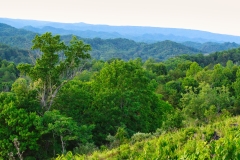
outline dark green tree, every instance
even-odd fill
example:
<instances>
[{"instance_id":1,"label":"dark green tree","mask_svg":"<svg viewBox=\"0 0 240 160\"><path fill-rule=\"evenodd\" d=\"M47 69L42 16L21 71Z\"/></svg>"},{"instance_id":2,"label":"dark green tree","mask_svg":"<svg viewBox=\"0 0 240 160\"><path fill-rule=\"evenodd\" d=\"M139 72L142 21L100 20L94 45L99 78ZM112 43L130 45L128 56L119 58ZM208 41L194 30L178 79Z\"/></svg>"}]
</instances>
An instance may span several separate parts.
<instances>
[{"instance_id":1,"label":"dark green tree","mask_svg":"<svg viewBox=\"0 0 240 160\"><path fill-rule=\"evenodd\" d=\"M138 61L133 61L125 62L120 60L116 60L109 64L106 63L102 70L93 79L92 85L93 95L93 102L92 109L93 117L92 122L93 120L96 126L95 131L99 133L95 137L98 141L103 141L109 133L112 135L114 135L118 127L125 126L130 135L136 132L150 132L154 131L159 127L161 127L164 112L170 108L170 105L160 99L159 95L155 94L155 89L157 85L156 81L152 81L148 78L146 73L143 69Z\"/></svg>"}]
</instances>

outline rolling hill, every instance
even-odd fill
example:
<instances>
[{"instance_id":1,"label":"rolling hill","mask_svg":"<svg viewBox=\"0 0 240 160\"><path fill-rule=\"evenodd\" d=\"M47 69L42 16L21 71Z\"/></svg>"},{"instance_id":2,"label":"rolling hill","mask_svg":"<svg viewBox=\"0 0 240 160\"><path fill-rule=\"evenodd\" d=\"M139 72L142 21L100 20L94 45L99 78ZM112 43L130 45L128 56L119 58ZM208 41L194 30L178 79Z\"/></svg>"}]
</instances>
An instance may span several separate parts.
<instances>
[{"instance_id":1,"label":"rolling hill","mask_svg":"<svg viewBox=\"0 0 240 160\"><path fill-rule=\"evenodd\" d=\"M34 37L35 37L36 33L22 29L18 29L13 27L6 24L0 23L0 43L9 45L13 47L17 47L21 49L23 49L30 48L32 44L31 42Z\"/></svg>"},{"instance_id":2,"label":"rolling hill","mask_svg":"<svg viewBox=\"0 0 240 160\"><path fill-rule=\"evenodd\" d=\"M92 46L91 56L96 59L107 60L114 58L120 58L126 60L137 58L141 58L145 60L151 57L156 59L156 60L160 61L165 59L176 55L185 54L200 53L201 51L175 42L169 41L164 41L150 44L141 42L136 42L132 40L120 38L112 39L106 39L96 38L92 39L88 38L78 38L81 39L86 43ZM16 47L21 49L25 49L29 50L32 44L31 42L34 37L37 33L36 33L22 29L18 29L8 25L4 24L0 24L0 43L8 45L12 47ZM62 40L68 43L73 35L66 35L62 36Z\"/></svg>"},{"instance_id":3,"label":"rolling hill","mask_svg":"<svg viewBox=\"0 0 240 160\"><path fill-rule=\"evenodd\" d=\"M205 53L210 53L218 51L222 51L231 49L236 48L238 48L240 45L236 43L232 42L233 43L228 42L220 43L213 42L199 43L195 42L191 42L187 41L189 42L184 42L181 44L185 44L183 45L190 47L195 48L204 52Z\"/></svg>"},{"instance_id":4,"label":"rolling hill","mask_svg":"<svg viewBox=\"0 0 240 160\"><path fill-rule=\"evenodd\" d=\"M24 28L33 31L34 28L38 28L36 29L40 32L44 31L44 27L53 27L48 31L58 30L58 34L65 34L66 32L80 36L82 36L82 31L86 31L85 32L86 38L93 38L97 37L100 38L104 38L104 34L109 36L106 38L125 38L137 41L148 42L155 42L159 41L168 40L179 42L190 41L203 43L206 42L231 42L240 43L240 37L238 36L227 35L214 33L203 31L187 29L168 28L154 27L132 26L119 26L99 25L95 25L83 23L65 23L53 22L30 20L12 19L4 18L0 18L0 23L4 23L8 24L17 28ZM99 32L102 33L100 37Z\"/></svg>"},{"instance_id":5,"label":"rolling hill","mask_svg":"<svg viewBox=\"0 0 240 160\"><path fill-rule=\"evenodd\" d=\"M103 38L85 38L77 37L82 40L86 43L92 46L91 56L96 59L107 60L114 58L119 58L125 60L140 58L143 60L145 60L149 58L153 58L157 61L162 61L168 58L179 55L184 54L207 53L235 48L239 47L239 45L235 43L231 43L227 42L223 43L209 42L203 43L191 42L187 42L179 43L167 40L162 41L153 43L137 42L129 39L123 38L105 39ZM37 33L35 32L39 32L37 28L32 28L33 32L22 29L18 29L8 25L0 23L0 43L8 45L9 47L13 47L16 49L11 49L14 56L30 56L27 54L20 54L14 53L17 48L24 50L30 50L32 44L32 40ZM62 29L61 28L61 32L65 32L66 35L61 36L63 41L68 43L72 37L66 30ZM53 27L46 27L39 33L44 33L53 29ZM98 33L100 35L104 35L106 38L110 35L105 35L101 32L92 31L93 35ZM57 34L59 30L55 30L51 33ZM4 52L5 57L10 57L5 54L11 52ZM11 59L15 61L20 58L11 58ZM84 31L82 31L83 34L88 34ZM22 51L18 53L26 53Z\"/></svg>"}]
</instances>

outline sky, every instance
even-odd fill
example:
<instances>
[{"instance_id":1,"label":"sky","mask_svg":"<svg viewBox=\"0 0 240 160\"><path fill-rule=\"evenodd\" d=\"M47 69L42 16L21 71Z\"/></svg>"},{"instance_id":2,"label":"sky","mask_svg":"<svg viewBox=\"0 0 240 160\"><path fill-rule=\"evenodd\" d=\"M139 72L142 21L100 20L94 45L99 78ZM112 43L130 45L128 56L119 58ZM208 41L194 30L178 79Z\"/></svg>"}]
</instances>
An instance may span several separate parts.
<instances>
[{"instance_id":1,"label":"sky","mask_svg":"<svg viewBox=\"0 0 240 160\"><path fill-rule=\"evenodd\" d=\"M5 18L24 19L39 20L70 23L83 22L91 24L102 24L122 26L146 26L161 27L178 28L193 29L213 32L214 33L219 33L240 36L240 0L0 0L0 17Z\"/></svg>"}]
</instances>

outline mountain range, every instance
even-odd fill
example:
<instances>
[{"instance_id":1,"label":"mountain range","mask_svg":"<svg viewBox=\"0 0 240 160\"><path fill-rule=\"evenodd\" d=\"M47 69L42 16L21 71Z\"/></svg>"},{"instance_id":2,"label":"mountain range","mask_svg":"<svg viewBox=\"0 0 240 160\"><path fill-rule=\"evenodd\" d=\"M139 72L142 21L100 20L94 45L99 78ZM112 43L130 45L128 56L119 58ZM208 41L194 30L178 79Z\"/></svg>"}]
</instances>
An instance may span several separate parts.
<instances>
[{"instance_id":1,"label":"mountain range","mask_svg":"<svg viewBox=\"0 0 240 160\"><path fill-rule=\"evenodd\" d=\"M0 18L0 23L4 23L12 26L18 28L23 28L27 30L39 33L43 33L47 31L58 34L63 35L73 34L85 38L101 38L105 39L112 38L125 38L133 40L139 42L144 42L151 43L159 41L169 40L177 42L182 42L189 41L201 43L210 42L216 42L220 43L227 42L231 42L240 43L240 36L236 36L220 34L203 31L186 29L168 28L155 27L133 26L117 26L101 25L97 25L82 23L68 23L52 22L44 21L28 20L14 19L4 18Z\"/></svg>"},{"instance_id":2,"label":"mountain range","mask_svg":"<svg viewBox=\"0 0 240 160\"><path fill-rule=\"evenodd\" d=\"M145 60L151 57L157 60L163 60L167 58L171 57L175 55L197 53L201 52L200 50L190 47L184 45L179 43L166 40L167 41L158 42L149 44L142 42L136 42L132 40L122 38L110 39L92 38L94 39L77 37L82 40L86 43L91 45L92 49L91 53L90 53L92 57L97 59L108 60L114 58L120 58L126 60L137 58L139 57ZM37 33L36 33L22 29L18 29L8 25L0 23L0 43L13 47L21 49L29 50L32 45L32 40ZM61 36L62 40L67 43L72 39L72 35L65 35ZM6 46L5 49L6 51ZM9 57L11 56L6 56Z\"/></svg>"},{"instance_id":3,"label":"mountain range","mask_svg":"<svg viewBox=\"0 0 240 160\"><path fill-rule=\"evenodd\" d=\"M92 49L91 56L96 59L107 60L114 58L120 58L126 60L137 58L142 58L140 59L145 60L149 58L153 58L157 61L162 61L174 56L184 54L209 53L236 48L238 48L240 45L234 42L226 42L222 43L212 42L198 43L200 42L186 41L180 43L168 40L158 41L150 43L135 41L130 39L122 38L120 35L118 38L119 33L115 33L117 38L107 38L109 35L104 32L91 31L92 35L92 38L86 38L78 36L78 38L82 40L86 43L91 45ZM21 56L29 56L31 45L32 47L32 41L36 34L41 34L47 32L51 32L54 34L62 34L61 38L64 42L68 43L72 37L73 34L78 35L73 32L69 33L64 29L57 29L53 27L43 27L41 31L36 28L28 26L29 27L16 28L12 26L6 24L0 23L0 44L4 45L0 46L0 57L9 57L6 59L19 63L18 58L15 56L20 56L20 59L23 59L27 62L31 60L28 58L24 58ZM80 31L87 36L91 32L85 31ZM44 25L37 21L35 25ZM93 38L96 37L101 37L101 35L106 37L104 38ZM31 28L32 31L27 30L26 28ZM19 22L19 27L21 27Z\"/></svg>"}]
</instances>

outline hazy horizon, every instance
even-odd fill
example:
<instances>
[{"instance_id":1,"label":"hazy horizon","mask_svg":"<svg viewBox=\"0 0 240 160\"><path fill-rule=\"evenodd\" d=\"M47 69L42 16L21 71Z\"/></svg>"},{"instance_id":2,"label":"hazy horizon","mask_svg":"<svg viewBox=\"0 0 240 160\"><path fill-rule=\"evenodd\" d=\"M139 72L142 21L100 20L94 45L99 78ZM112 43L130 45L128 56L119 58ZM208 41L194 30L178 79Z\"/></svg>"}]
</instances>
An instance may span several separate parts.
<instances>
[{"instance_id":1,"label":"hazy horizon","mask_svg":"<svg viewBox=\"0 0 240 160\"><path fill-rule=\"evenodd\" d=\"M200 1L184 0L180 1L172 0L165 1L159 0L138 1L134 0L129 1L125 0L119 1L101 0L103 1L91 0L86 1L80 0L57 1L53 0L49 1L45 0L40 1L32 0L25 0L19 1L9 0L1 3L0 10L0 17L5 18L17 19L34 20L67 23L81 23L106 25L115 26L141 26L152 27L175 28L198 30L230 35L240 36L240 24L238 16L240 15L240 11L238 7L239 2L237 0L221 1L213 0L209 1L205 0Z\"/></svg>"}]
</instances>

